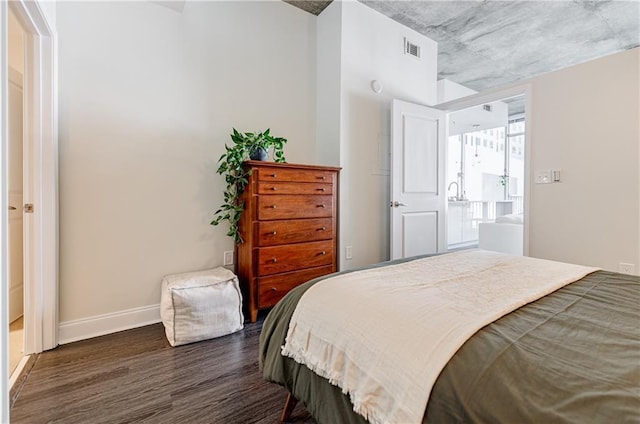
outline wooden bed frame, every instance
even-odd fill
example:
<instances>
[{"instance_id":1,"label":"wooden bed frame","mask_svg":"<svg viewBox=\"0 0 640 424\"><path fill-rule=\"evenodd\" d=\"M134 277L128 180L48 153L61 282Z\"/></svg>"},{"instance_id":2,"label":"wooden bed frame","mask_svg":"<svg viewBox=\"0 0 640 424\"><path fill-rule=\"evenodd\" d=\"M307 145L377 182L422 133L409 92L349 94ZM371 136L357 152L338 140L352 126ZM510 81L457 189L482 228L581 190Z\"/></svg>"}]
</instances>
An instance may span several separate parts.
<instances>
[{"instance_id":1,"label":"wooden bed frame","mask_svg":"<svg viewBox=\"0 0 640 424\"><path fill-rule=\"evenodd\" d=\"M285 422L289 420L292 412L295 407L297 404L298 400L293 397L290 392L287 395L280 420L280 422Z\"/></svg>"}]
</instances>

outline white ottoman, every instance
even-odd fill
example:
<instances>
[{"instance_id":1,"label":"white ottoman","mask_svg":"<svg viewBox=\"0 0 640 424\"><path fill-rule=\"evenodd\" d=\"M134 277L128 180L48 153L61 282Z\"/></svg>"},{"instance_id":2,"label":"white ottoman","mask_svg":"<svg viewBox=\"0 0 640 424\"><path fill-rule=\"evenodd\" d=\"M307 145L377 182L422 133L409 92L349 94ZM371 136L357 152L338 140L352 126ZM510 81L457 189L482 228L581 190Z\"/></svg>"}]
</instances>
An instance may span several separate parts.
<instances>
[{"instance_id":1,"label":"white ottoman","mask_svg":"<svg viewBox=\"0 0 640 424\"><path fill-rule=\"evenodd\" d=\"M230 334L243 329L242 297L236 275L227 269L222 267L209 270L172 275L163 278L162 285L160 312L167 339L172 346L180 345Z\"/></svg>"}]
</instances>

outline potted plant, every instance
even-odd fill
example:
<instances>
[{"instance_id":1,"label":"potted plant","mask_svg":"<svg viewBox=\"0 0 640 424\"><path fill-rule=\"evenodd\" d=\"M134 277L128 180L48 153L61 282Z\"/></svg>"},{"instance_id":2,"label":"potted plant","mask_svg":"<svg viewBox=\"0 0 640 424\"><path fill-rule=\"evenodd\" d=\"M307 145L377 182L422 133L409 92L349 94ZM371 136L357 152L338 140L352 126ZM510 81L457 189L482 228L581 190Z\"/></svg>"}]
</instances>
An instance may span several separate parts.
<instances>
[{"instance_id":1,"label":"potted plant","mask_svg":"<svg viewBox=\"0 0 640 424\"><path fill-rule=\"evenodd\" d=\"M214 214L214 219L210 224L215 226L224 221L228 221L230 226L227 235L234 238L235 242L240 245L243 241L239 231L238 224L244 210L244 204L239 200L247 184L250 173L242 166L247 159L262 160L267 160L269 148L273 148L273 157L275 162L286 162L283 151L283 147L287 140L280 137L273 137L270 133L270 129L260 133L240 133L234 127L231 136L233 146L225 145L226 152L218 160L219 166L216 173L225 176L226 188L224 194L224 202Z\"/></svg>"}]
</instances>

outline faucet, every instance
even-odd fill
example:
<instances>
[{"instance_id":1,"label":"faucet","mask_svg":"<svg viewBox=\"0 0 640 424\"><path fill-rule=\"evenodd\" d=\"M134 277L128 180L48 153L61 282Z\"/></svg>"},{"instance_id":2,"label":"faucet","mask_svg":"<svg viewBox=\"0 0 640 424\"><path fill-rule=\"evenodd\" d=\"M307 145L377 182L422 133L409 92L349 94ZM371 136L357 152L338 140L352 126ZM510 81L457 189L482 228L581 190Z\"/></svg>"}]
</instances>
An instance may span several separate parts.
<instances>
[{"instance_id":1,"label":"faucet","mask_svg":"<svg viewBox=\"0 0 640 424\"><path fill-rule=\"evenodd\" d=\"M450 190L451 186L455 184L456 186L456 194L455 198L449 197L449 200L453 200L457 201L461 200L460 196L459 195L459 184L455 181L454 181L450 183L447 188L447 192Z\"/></svg>"}]
</instances>

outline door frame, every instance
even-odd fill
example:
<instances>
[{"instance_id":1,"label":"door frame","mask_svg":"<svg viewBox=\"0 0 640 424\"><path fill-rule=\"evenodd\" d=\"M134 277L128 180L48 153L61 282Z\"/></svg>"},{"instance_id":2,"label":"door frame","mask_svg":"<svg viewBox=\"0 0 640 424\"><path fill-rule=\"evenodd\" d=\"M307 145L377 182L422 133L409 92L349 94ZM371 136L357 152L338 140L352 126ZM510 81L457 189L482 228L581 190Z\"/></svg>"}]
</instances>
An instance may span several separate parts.
<instances>
[{"instance_id":1,"label":"door frame","mask_svg":"<svg viewBox=\"0 0 640 424\"><path fill-rule=\"evenodd\" d=\"M520 96L525 96L525 150L524 173L524 220L523 237L524 241L523 252L524 256L528 256L529 252L529 245L530 223L529 215L530 211L531 179L532 111L533 104L532 87L531 83L524 83L489 90L447 102L434 106L434 108L442 110L448 113L501 100L506 98Z\"/></svg>"},{"instance_id":2,"label":"door frame","mask_svg":"<svg viewBox=\"0 0 640 424\"><path fill-rule=\"evenodd\" d=\"M34 204L34 213L25 215L25 265L25 310L24 314L25 354L37 353L57 347L58 308L58 177L57 36L40 5L39 1L17 0L8 3L24 30L25 63L23 84L24 94L24 202ZM7 234L6 230L8 189L6 180L7 170L6 156L7 142L6 124L7 120L7 105L6 90L2 89L1 115L3 124L2 137L2 172L3 180L1 186L2 230L1 235L3 263L6 259L7 249ZM0 35L2 54L2 87L6 87L8 63L8 41L7 30L3 29ZM4 265L1 272L2 289L2 306L8 299L8 277ZM2 16L3 28L7 28L8 10L3 1ZM3 323L1 331L8 334L8 326Z\"/></svg>"},{"instance_id":3,"label":"door frame","mask_svg":"<svg viewBox=\"0 0 640 424\"><path fill-rule=\"evenodd\" d=\"M8 262L8 168L7 164L8 138L8 94L8 13L7 2L0 1L0 190L2 194L0 198L0 311L4 311L0 315L0 359L0 409L0 422L9 422L9 394L8 386L9 350L8 346L9 324L8 319L9 293L7 268Z\"/></svg>"},{"instance_id":4,"label":"door frame","mask_svg":"<svg viewBox=\"0 0 640 424\"><path fill-rule=\"evenodd\" d=\"M8 6L14 12L25 32L25 69L23 82L24 104L24 143L28 149L28 157L23 159L31 177L30 186L24 189L25 201L35 205L35 212L31 218L33 222L29 236L33 239L29 266L32 278L25 281L25 353L39 352L57 346L58 297L58 138L57 35L40 6L39 0L17 0L10 2L0 2L0 308L3 312L0 316L0 355L3 359L0 364L0 421L9 422L8 321L8 185L7 180L8 110Z\"/></svg>"}]
</instances>

